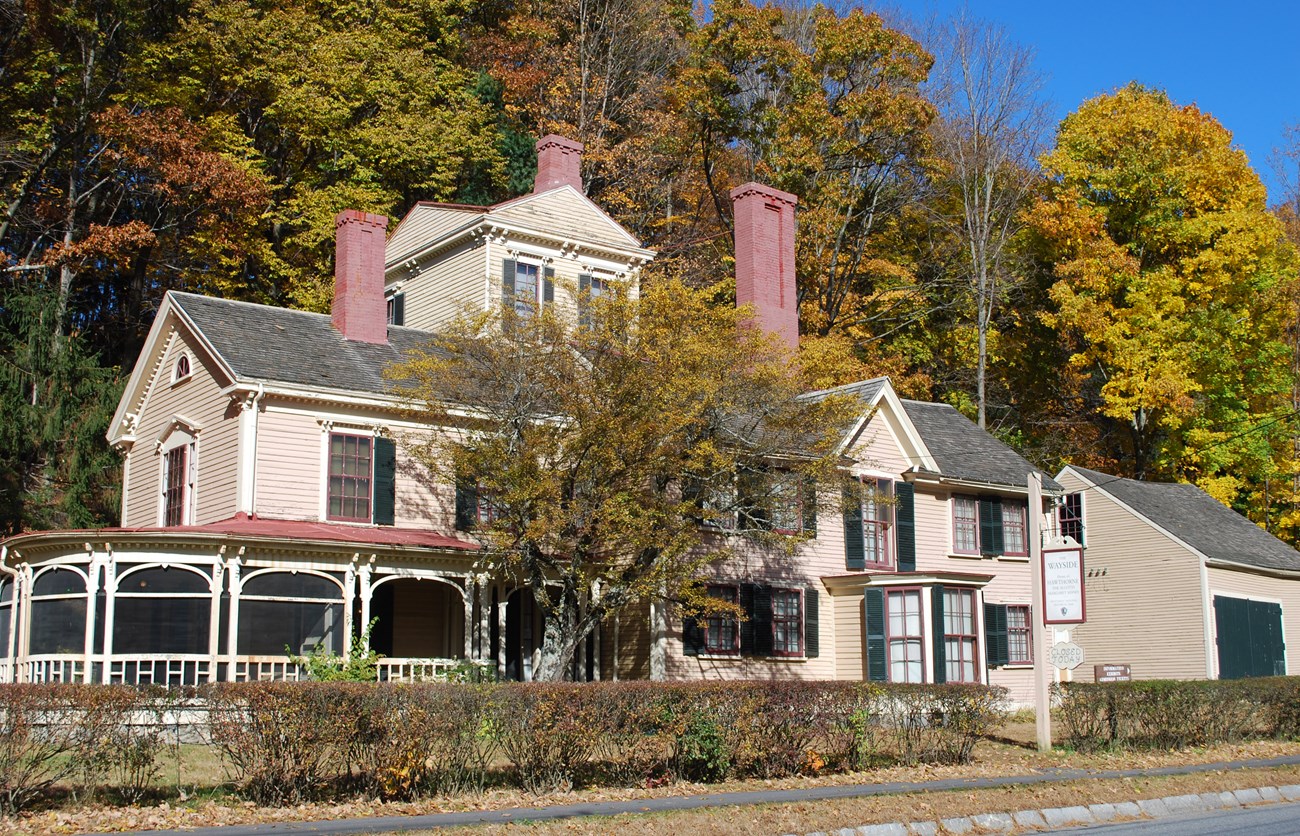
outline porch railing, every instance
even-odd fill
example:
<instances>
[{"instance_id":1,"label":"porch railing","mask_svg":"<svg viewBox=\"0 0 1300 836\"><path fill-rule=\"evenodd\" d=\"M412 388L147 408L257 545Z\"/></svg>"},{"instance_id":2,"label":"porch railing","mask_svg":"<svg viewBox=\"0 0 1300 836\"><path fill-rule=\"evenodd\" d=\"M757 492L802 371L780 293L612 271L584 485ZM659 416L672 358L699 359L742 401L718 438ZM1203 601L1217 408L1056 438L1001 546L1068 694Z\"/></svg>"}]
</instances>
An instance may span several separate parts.
<instances>
[{"instance_id":1,"label":"porch railing","mask_svg":"<svg viewBox=\"0 0 1300 836\"><path fill-rule=\"evenodd\" d=\"M53 654L51 655L29 656L24 663L22 672L24 681L34 683L85 682L85 660L83 656Z\"/></svg>"},{"instance_id":2,"label":"porch railing","mask_svg":"<svg viewBox=\"0 0 1300 836\"><path fill-rule=\"evenodd\" d=\"M113 655L109 657L106 682L118 684L178 686L204 683L215 680L216 669L212 658L206 655L177 654L160 656L146 655Z\"/></svg>"},{"instance_id":3,"label":"porch railing","mask_svg":"<svg viewBox=\"0 0 1300 836\"><path fill-rule=\"evenodd\" d=\"M238 682L261 681L300 681L306 679L307 671L288 656L235 656L231 662L230 657L192 654L113 654L106 659L95 656L92 680L117 684L177 686L194 685L225 680L229 677ZM0 682L12 681L15 671L23 682L86 682L85 656L57 654L40 656L30 656L17 666L7 661L0 661ZM422 682L446 679L449 674L464 665L465 660L456 658L397 658L383 657L376 662L376 680L382 682Z\"/></svg>"},{"instance_id":4,"label":"porch railing","mask_svg":"<svg viewBox=\"0 0 1300 836\"><path fill-rule=\"evenodd\" d=\"M377 680L383 682L418 682L445 679L449 671L461 664L463 660L451 658L385 658L377 660Z\"/></svg>"}]
</instances>

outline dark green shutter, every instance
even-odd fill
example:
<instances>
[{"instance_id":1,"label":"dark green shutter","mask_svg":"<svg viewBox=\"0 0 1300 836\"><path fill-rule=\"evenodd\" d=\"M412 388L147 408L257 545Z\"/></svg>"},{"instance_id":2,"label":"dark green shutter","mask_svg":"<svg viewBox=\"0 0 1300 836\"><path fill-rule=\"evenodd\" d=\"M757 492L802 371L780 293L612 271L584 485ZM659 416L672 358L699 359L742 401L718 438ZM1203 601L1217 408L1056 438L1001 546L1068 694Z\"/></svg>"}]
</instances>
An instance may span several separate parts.
<instances>
[{"instance_id":1,"label":"dark green shutter","mask_svg":"<svg viewBox=\"0 0 1300 836\"><path fill-rule=\"evenodd\" d=\"M753 651L755 656L771 656L773 651L772 606L771 589L765 585L754 585L753 608L751 619L753 630Z\"/></svg>"},{"instance_id":2,"label":"dark green shutter","mask_svg":"<svg viewBox=\"0 0 1300 836\"><path fill-rule=\"evenodd\" d=\"M865 568L865 559L863 539L863 509L860 483L856 482L844 488L843 498L844 535L846 568L852 570L860 570Z\"/></svg>"},{"instance_id":3,"label":"dark green shutter","mask_svg":"<svg viewBox=\"0 0 1300 836\"><path fill-rule=\"evenodd\" d=\"M805 534L815 536L817 532L817 482L810 477L803 480L801 487L802 527Z\"/></svg>"},{"instance_id":4,"label":"dark green shutter","mask_svg":"<svg viewBox=\"0 0 1300 836\"><path fill-rule=\"evenodd\" d=\"M503 263L502 292L503 303L507 305L513 305L515 294L516 261L511 259L505 259Z\"/></svg>"},{"instance_id":5,"label":"dark green shutter","mask_svg":"<svg viewBox=\"0 0 1300 836\"><path fill-rule=\"evenodd\" d=\"M815 658L819 656L819 594L816 586L810 586L805 589L804 600L804 653L807 658Z\"/></svg>"},{"instance_id":6,"label":"dark green shutter","mask_svg":"<svg viewBox=\"0 0 1300 836\"><path fill-rule=\"evenodd\" d=\"M392 297L393 309L393 320L391 324L398 326L404 325L404 293L397 293Z\"/></svg>"},{"instance_id":7,"label":"dark green shutter","mask_svg":"<svg viewBox=\"0 0 1300 836\"><path fill-rule=\"evenodd\" d=\"M700 621L693 617L685 617L683 621L683 654L689 656L696 656L703 652L705 645L705 627Z\"/></svg>"},{"instance_id":8,"label":"dark green shutter","mask_svg":"<svg viewBox=\"0 0 1300 836\"><path fill-rule=\"evenodd\" d=\"M937 585L931 588L932 600L932 614L934 670L933 682L941 684L946 682L946 652L944 614L945 614L944 595L945 588L941 585Z\"/></svg>"},{"instance_id":9,"label":"dark green shutter","mask_svg":"<svg viewBox=\"0 0 1300 836\"><path fill-rule=\"evenodd\" d=\"M591 280L591 276L588 274L579 274L579 286L580 292L585 293L590 292Z\"/></svg>"},{"instance_id":10,"label":"dark green shutter","mask_svg":"<svg viewBox=\"0 0 1300 836\"><path fill-rule=\"evenodd\" d=\"M897 559L897 569L901 572L916 572L914 486L905 482L898 482L895 487L896 506L895 511L895 540Z\"/></svg>"},{"instance_id":11,"label":"dark green shutter","mask_svg":"<svg viewBox=\"0 0 1300 836\"><path fill-rule=\"evenodd\" d=\"M991 668L997 668L1009 664L1009 648L1007 622L1007 605L1001 604L985 603L983 608L985 641L987 666Z\"/></svg>"},{"instance_id":12,"label":"dark green shutter","mask_svg":"<svg viewBox=\"0 0 1300 836\"><path fill-rule=\"evenodd\" d=\"M395 485L396 463L396 444L392 438L375 437L373 448L374 458L373 469L373 522L379 525L395 525Z\"/></svg>"},{"instance_id":13,"label":"dark green shutter","mask_svg":"<svg viewBox=\"0 0 1300 836\"><path fill-rule=\"evenodd\" d=\"M577 300L577 305L579 312L579 322L582 327L590 327L591 323L589 311L591 280L590 274L580 274L578 278L579 280L579 296Z\"/></svg>"},{"instance_id":14,"label":"dark green shutter","mask_svg":"<svg viewBox=\"0 0 1300 836\"><path fill-rule=\"evenodd\" d=\"M978 501L980 536L980 551L983 556L1000 555L1004 552L1003 523L1002 518L1001 498L997 496L981 496Z\"/></svg>"},{"instance_id":15,"label":"dark green shutter","mask_svg":"<svg viewBox=\"0 0 1300 836\"><path fill-rule=\"evenodd\" d=\"M455 500L455 526L457 530L468 531L474 528L477 522L478 514L478 508L477 485L473 480L463 479L457 481Z\"/></svg>"},{"instance_id":16,"label":"dark green shutter","mask_svg":"<svg viewBox=\"0 0 1300 836\"><path fill-rule=\"evenodd\" d=\"M886 655L886 637L885 632L886 624L884 591L877 588L865 588L864 593L864 618L866 637L866 672L868 681L888 682L888 669Z\"/></svg>"},{"instance_id":17,"label":"dark green shutter","mask_svg":"<svg viewBox=\"0 0 1300 836\"><path fill-rule=\"evenodd\" d=\"M741 610L744 616L740 623L740 650L743 655L753 655L755 651L754 611L755 605L755 585L742 583L739 590Z\"/></svg>"},{"instance_id":18,"label":"dark green shutter","mask_svg":"<svg viewBox=\"0 0 1300 836\"><path fill-rule=\"evenodd\" d=\"M543 297L543 302L548 304L554 301L554 285L555 269L547 266L544 270Z\"/></svg>"}]
</instances>

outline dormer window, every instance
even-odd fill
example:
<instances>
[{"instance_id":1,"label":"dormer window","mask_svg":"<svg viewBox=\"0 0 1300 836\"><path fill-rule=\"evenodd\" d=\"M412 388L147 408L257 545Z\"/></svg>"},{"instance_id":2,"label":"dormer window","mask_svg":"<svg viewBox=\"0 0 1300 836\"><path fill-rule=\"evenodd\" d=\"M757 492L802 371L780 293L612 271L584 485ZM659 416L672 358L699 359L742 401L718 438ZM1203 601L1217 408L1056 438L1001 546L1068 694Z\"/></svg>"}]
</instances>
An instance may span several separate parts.
<instances>
[{"instance_id":1,"label":"dormer window","mask_svg":"<svg viewBox=\"0 0 1300 836\"><path fill-rule=\"evenodd\" d=\"M172 383L179 382L188 378L191 373L191 362L188 354L181 354L177 359L174 365Z\"/></svg>"},{"instance_id":2,"label":"dormer window","mask_svg":"<svg viewBox=\"0 0 1300 836\"><path fill-rule=\"evenodd\" d=\"M554 300L554 268L527 261L512 259L507 259L503 262L502 297L504 305L513 307L518 317L522 319L530 317L533 313Z\"/></svg>"}]
</instances>

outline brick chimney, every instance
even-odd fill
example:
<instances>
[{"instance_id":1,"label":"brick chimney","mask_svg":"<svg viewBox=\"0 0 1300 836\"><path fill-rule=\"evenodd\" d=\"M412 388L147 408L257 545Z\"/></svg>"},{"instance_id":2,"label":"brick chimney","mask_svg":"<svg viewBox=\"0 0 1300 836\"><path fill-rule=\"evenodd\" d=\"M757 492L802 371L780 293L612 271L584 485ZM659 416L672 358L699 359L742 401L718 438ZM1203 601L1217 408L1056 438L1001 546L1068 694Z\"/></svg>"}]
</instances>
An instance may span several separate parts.
<instances>
[{"instance_id":1,"label":"brick chimney","mask_svg":"<svg viewBox=\"0 0 1300 836\"><path fill-rule=\"evenodd\" d=\"M387 344L387 310L384 296L386 229L389 220L386 216L348 209L336 215L336 249L335 284L332 308L332 321L335 328L348 340L378 344Z\"/></svg>"},{"instance_id":2,"label":"brick chimney","mask_svg":"<svg viewBox=\"0 0 1300 836\"><path fill-rule=\"evenodd\" d=\"M730 191L734 217L737 305L753 304L756 323L766 331L777 335L795 352L798 348L798 316L795 279L795 218L796 196L751 181Z\"/></svg>"},{"instance_id":3,"label":"brick chimney","mask_svg":"<svg viewBox=\"0 0 1300 836\"><path fill-rule=\"evenodd\" d=\"M537 158L537 170L534 188L534 195L569 184L581 193L583 190L580 169L581 156L584 146L580 143L555 134L550 134L541 138L536 144Z\"/></svg>"}]
</instances>

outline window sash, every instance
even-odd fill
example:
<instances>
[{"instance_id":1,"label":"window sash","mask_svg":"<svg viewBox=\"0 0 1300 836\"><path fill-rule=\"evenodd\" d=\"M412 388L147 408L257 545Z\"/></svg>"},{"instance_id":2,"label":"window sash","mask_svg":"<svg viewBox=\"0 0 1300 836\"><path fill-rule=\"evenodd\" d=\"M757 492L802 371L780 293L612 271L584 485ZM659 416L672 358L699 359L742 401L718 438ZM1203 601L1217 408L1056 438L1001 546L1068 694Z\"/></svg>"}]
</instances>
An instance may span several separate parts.
<instances>
[{"instance_id":1,"label":"window sash","mask_svg":"<svg viewBox=\"0 0 1300 836\"><path fill-rule=\"evenodd\" d=\"M771 594L772 618L773 655L782 656L797 656L803 654L802 631L802 595L799 590L783 589L772 589Z\"/></svg>"},{"instance_id":2,"label":"window sash","mask_svg":"<svg viewBox=\"0 0 1300 836\"><path fill-rule=\"evenodd\" d=\"M1004 544L1003 555L1028 556L1027 533L1027 505L1004 499L1001 506Z\"/></svg>"},{"instance_id":3,"label":"window sash","mask_svg":"<svg viewBox=\"0 0 1300 836\"><path fill-rule=\"evenodd\" d=\"M705 626L705 651L714 654L738 654L740 650L739 622L735 616L719 615L710 615ZM732 585L709 585L706 590L709 597L721 599L739 606L739 587Z\"/></svg>"},{"instance_id":4,"label":"window sash","mask_svg":"<svg viewBox=\"0 0 1300 836\"><path fill-rule=\"evenodd\" d=\"M1061 535L1070 537L1083 546L1082 498L1079 493L1065 494L1062 502L1057 508L1058 530Z\"/></svg>"},{"instance_id":5,"label":"window sash","mask_svg":"<svg viewBox=\"0 0 1300 836\"><path fill-rule=\"evenodd\" d=\"M888 591L885 596L886 620L886 642L889 677L890 682L924 683L924 637L921 590L917 588Z\"/></svg>"},{"instance_id":6,"label":"window sash","mask_svg":"<svg viewBox=\"0 0 1300 836\"><path fill-rule=\"evenodd\" d=\"M164 526L177 526L185 524L185 509L187 474L187 458L188 445L181 445L166 452L166 481L164 507Z\"/></svg>"},{"instance_id":7,"label":"window sash","mask_svg":"<svg viewBox=\"0 0 1300 836\"><path fill-rule=\"evenodd\" d=\"M1032 629L1032 623L1030 617L1030 607L1021 605L1007 605L1007 630L1008 664L1032 664L1033 660Z\"/></svg>"},{"instance_id":8,"label":"window sash","mask_svg":"<svg viewBox=\"0 0 1300 836\"><path fill-rule=\"evenodd\" d=\"M798 475L790 473L778 473L773 478L768 513L768 517L771 528L780 533L792 534L801 532L803 528L803 498Z\"/></svg>"},{"instance_id":9,"label":"window sash","mask_svg":"<svg viewBox=\"0 0 1300 836\"><path fill-rule=\"evenodd\" d=\"M946 676L947 682L978 682L976 622L974 610L975 604L974 590L946 589L944 593L944 637Z\"/></svg>"},{"instance_id":10,"label":"window sash","mask_svg":"<svg viewBox=\"0 0 1300 836\"><path fill-rule=\"evenodd\" d=\"M890 568L893 564L892 547L893 506L886 499L892 495L892 481L887 479L867 479L863 481L864 489L862 502L864 563L871 568Z\"/></svg>"},{"instance_id":11,"label":"window sash","mask_svg":"<svg viewBox=\"0 0 1300 836\"><path fill-rule=\"evenodd\" d=\"M539 307L542 276L541 268L537 265L516 260L515 266L514 287L514 302L516 314L522 317L528 317Z\"/></svg>"},{"instance_id":12,"label":"window sash","mask_svg":"<svg viewBox=\"0 0 1300 836\"><path fill-rule=\"evenodd\" d=\"M979 546L978 500L974 497L957 495L953 499L953 519L954 551L958 553L979 554Z\"/></svg>"},{"instance_id":13,"label":"window sash","mask_svg":"<svg viewBox=\"0 0 1300 836\"><path fill-rule=\"evenodd\" d=\"M371 501L373 454L372 437L343 434L330 434L329 488L327 518L334 520L366 522L371 521Z\"/></svg>"}]
</instances>

